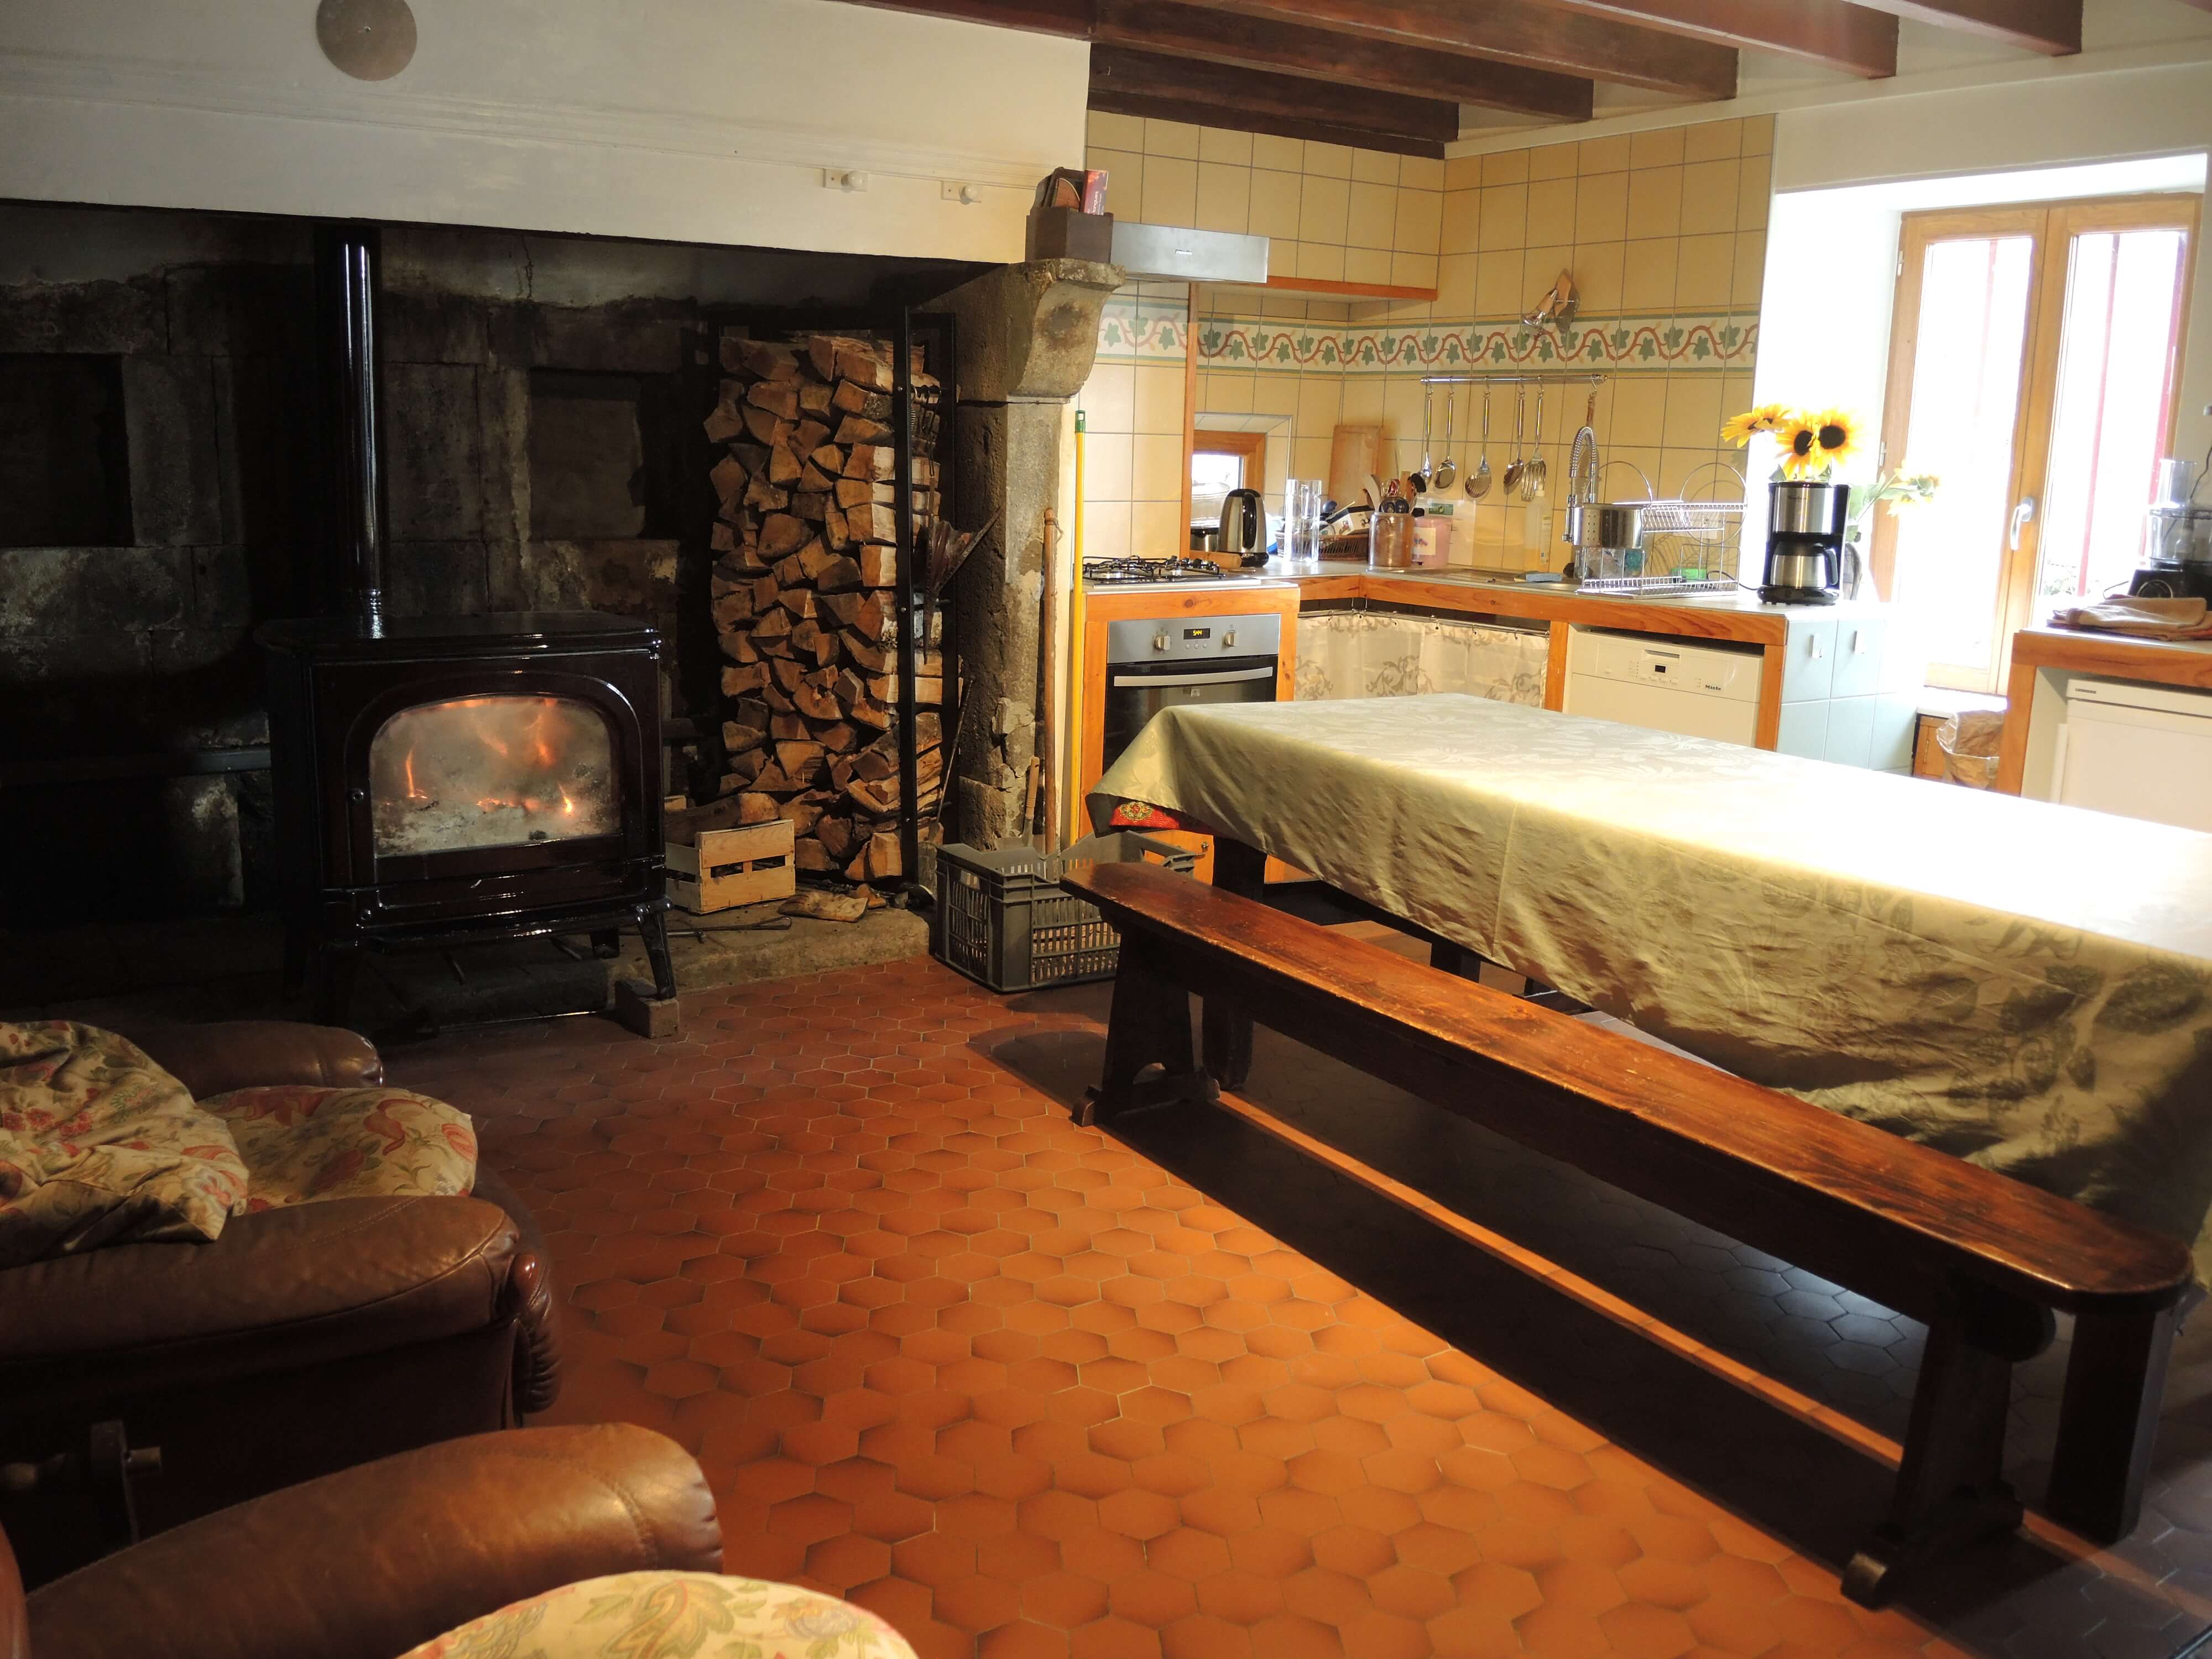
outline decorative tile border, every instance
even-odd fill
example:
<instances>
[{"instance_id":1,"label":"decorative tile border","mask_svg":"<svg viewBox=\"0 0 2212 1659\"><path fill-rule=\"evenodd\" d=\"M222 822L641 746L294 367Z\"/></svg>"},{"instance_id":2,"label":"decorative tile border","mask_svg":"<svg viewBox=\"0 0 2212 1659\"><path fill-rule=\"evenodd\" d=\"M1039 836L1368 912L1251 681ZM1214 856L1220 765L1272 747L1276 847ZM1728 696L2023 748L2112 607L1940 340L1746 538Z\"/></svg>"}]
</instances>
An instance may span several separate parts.
<instances>
[{"instance_id":1,"label":"decorative tile border","mask_svg":"<svg viewBox=\"0 0 2212 1659\"><path fill-rule=\"evenodd\" d=\"M1244 368L1263 372L1394 373L1585 368L1609 372L1748 371L1756 361L1759 325L1756 313L1714 313L1684 316L1639 315L1581 319L1565 338L1513 322L1334 327L1259 319L1206 318L1197 325L1197 344L1201 363L1214 369Z\"/></svg>"},{"instance_id":2,"label":"decorative tile border","mask_svg":"<svg viewBox=\"0 0 2212 1659\"><path fill-rule=\"evenodd\" d=\"M1102 312L1097 356L1101 360L1182 362L1188 353L1186 308L1180 304L1143 298L1131 300L1117 296L1108 301Z\"/></svg>"}]
</instances>

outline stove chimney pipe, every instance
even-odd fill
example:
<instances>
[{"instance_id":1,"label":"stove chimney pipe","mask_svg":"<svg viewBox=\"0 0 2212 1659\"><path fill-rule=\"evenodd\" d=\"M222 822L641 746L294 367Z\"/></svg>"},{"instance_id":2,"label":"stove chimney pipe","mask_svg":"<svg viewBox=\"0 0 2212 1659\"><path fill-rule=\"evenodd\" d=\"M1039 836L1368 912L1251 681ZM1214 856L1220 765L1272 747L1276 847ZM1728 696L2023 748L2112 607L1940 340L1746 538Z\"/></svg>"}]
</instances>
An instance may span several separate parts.
<instances>
[{"instance_id":1,"label":"stove chimney pipe","mask_svg":"<svg viewBox=\"0 0 2212 1659\"><path fill-rule=\"evenodd\" d=\"M384 617L381 585L385 528L388 513L380 407L384 386L376 326L380 272L380 234L373 224L332 222L317 226L314 237L315 322L318 347L323 486L323 585L332 609L356 621L371 636L381 634Z\"/></svg>"}]
</instances>

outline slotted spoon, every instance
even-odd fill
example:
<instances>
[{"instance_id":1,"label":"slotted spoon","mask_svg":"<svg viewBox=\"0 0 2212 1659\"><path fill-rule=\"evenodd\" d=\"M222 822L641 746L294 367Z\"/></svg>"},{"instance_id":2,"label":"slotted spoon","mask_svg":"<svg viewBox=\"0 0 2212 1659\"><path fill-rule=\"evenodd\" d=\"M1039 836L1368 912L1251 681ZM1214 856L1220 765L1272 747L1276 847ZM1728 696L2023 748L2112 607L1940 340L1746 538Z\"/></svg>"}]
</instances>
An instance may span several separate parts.
<instances>
[{"instance_id":1,"label":"slotted spoon","mask_svg":"<svg viewBox=\"0 0 2212 1659\"><path fill-rule=\"evenodd\" d=\"M1431 489L1439 494L1449 492L1457 482L1458 467L1452 455L1454 439L1456 394L1455 389L1448 388L1443 457L1430 480Z\"/></svg>"},{"instance_id":2,"label":"slotted spoon","mask_svg":"<svg viewBox=\"0 0 2212 1659\"><path fill-rule=\"evenodd\" d=\"M1492 474L1487 454L1491 404L1490 388L1486 385L1483 394L1480 453L1477 467L1466 481L1465 492L1470 499L1480 500L1487 495L1492 488Z\"/></svg>"},{"instance_id":3,"label":"slotted spoon","mask_svg":"<svg viewBox=\"0 0 2212 1659\"><path fill-rule=\"evenodd\" d=\"M1525 388L1516 387L1516 397L1514 457L1509 463L1503 476L1503 489L1509 497L1518 493L1525 465L1522 443L1525 413L1526 398Z\"/></svg>"},{"instance_id":4,"label":"slotted spoon","mask_svg":"<svg viewBox=\"0 0 2212 1659\"><path fill-rule=\"evenodd\" d=\"M1534 453L1523 470L1520 487L1520 495L1524 501L1532 501L1541 498L1546 492L1547 464L1541 453L1545 387L1540 385L1537 398L1533 442Z\"/></svg>"}]
</instances>

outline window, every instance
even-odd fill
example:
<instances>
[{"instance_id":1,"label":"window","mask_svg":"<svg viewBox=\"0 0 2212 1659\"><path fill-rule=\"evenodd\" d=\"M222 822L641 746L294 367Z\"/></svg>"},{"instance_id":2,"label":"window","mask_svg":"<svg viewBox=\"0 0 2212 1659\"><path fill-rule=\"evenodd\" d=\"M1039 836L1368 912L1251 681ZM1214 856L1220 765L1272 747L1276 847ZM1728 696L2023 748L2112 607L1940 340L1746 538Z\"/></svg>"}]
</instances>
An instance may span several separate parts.
<instances>
[{"instance_id":1,"label":"window","mask_svg":"<svg viewBox=\"0 0 2212 1659\"><path fill-rule=\"evenodd\" d=\"M1218 524L1224 495L1231 490L1245 487L1264 489L1266 440L1265 433L1200 428L1193 433L1191 459L1191 520L1194 526L1212 526Z\"/></svg>"},{"instance_id":2,"label":"window","mask_svg":"<svg viewBox=\"0 0 2212 1659\"><path fill-rule=\"evenodd\" d=\"M1879 590L1918 615L1928 632L1931 683L1990 691L2002 684L2011 635L2063 599L2123 589L2139 557L2156 462L2168 450L2197 221L2195 198L2158 198L1905 216L1882 443L1883 465L1936 473L1942 485L1932 506L1875 520L1872 566Z\"/></svg>"}]
</instances>

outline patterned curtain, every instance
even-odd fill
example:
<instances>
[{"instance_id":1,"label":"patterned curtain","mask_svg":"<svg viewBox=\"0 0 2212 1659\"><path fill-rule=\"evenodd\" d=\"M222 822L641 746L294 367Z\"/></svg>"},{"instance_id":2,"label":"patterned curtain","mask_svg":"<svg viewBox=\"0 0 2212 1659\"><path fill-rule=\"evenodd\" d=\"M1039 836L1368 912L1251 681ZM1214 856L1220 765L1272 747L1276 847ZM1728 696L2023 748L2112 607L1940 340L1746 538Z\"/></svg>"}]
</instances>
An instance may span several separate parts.
<instances>
[{"instance_id":1,"label":"patterned curtain","mask_svg":"<svg viewBox=\"0 0 2212 1659\"><path fill-rule=\"evenodd\" d=\"M1547 634L1452 619L1364 612L1322 612L1298 617L1296 698L1302 701L1460 692L1534 707L1542 705L1548 647Z\"/></svg>"}]
</instances>

